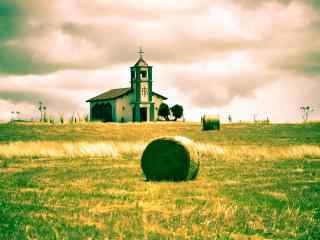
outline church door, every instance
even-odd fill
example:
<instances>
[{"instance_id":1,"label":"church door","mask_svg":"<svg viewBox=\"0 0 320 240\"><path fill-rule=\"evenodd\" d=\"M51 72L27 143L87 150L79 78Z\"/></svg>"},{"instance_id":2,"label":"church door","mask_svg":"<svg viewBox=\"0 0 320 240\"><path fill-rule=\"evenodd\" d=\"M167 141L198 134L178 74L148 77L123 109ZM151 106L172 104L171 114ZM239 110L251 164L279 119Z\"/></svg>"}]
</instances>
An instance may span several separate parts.
<instances>
[{"instance_id":1,"label":"church door","mask_svg":"<svg viewBox=\"0 0 320 240\"><path fill-rule=\"evenodd\" d=\"M135 111L135 107L133 107L132 110L132 119L134 123L136 120Z\"/></svg>"},{"instance_id":2,"label":"church door","mask_svg":"<svg viewBox=\"0 0 320 240\"><path fill-rule=\"evenodd\" d=\"M145 106L144 108L140 108L140 120L141 122L146 121L147 121L147 109Z\"/></svg>"}]
</instances>

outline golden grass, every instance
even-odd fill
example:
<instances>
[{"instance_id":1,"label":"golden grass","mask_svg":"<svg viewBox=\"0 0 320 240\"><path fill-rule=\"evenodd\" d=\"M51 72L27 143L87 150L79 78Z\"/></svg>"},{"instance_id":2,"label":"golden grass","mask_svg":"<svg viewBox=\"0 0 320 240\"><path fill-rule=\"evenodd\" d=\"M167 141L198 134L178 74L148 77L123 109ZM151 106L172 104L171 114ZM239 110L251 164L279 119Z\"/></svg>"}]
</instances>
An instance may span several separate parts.
<instances>
[{"instance_id":1,"label":"golden grass","mask_svg":"<svg viewBox=\"0 0 320 240\"><path fill-rule=\"evenodd\" d=\"M263 194L268 195L277 199L284 201L288 201L288 199L285 193L279 192L273 192L265 191L267 192L262 192Z\"/></svg>"},{"instance_id":2,"label":"golden grass","mask_svg":"<svg viewBox=\"0 0 320 240\"><path fill-rule=\"evenodd\" d=\"M299 159L303 159L307 157L312 158L320 158L320 147L313 145L305 145L283 146L254 146L250 145L234 146L219 146L211 144L206 144L198 143L198 148L203 158L208 157L216 159L225 160L244 160L248 159L253 160L278 160Z\"/></svg>"},{"instance_id":3,"label":"golden grass","mask_svg":"<svg viewBox=\"0 0 320 240\"><path fill-rule=\"evenodd\" d=\"M320 160L320 146L303 144L297 145L273 145L248 141L223 141L218 144L208 141L206 133L194 138L203 141L194 143L201 156L200 176L194 181L174 183L170 182L146 182L141 174L139 161L149 139L158 136L152 131L152 136L141 136L130 129L121 137L107 131L110 125L97 124L97 132L114 136L106 139L94 137L86 141L77 136L63 141L40 141L0 143L0 181L5 187L0 195L1 214L4 224L0 225L0 235L16 231L24 231L26 238L35 239L47 238L66 239L70 238L87 239L238 239L288 239L299 238L318 233L317 200L318 167ZM17 219L15 228L10 223L10 219ZM56 128L51 131L60 131L63 135L65 130ZM120 129L120 125L114 124L111 128ZM10 235L1 239L16 239ZM170 124L172 133L176 125ZM160 132L161 128L157 126L153 128ZM136 136L140 136L140 140L136 142ZM183 134L191 138L192 134ZM146 127L153 124L146 124L142 127ZM143 133L149 131L144 128Z\"/></svg>"},{"instance_id":4,"label":"golden grass","mask_svg":"<svg viewBox=\"0 0 320 240\"><path fill-rule=\"evenodd\" d=\"M4 144L0 144L0 158L27 157L48 157L52 158L79 157L120 157L128 155L137 157L141 155L146 146L147 142L138 142L134 143L126 142L68 142L40 141L34 141L30 142L12 142ZM284 160L293 159L316 158L320 158L320 147L315 145L303 145L281 146L255 146L251 145L233 146L223 146L207 143L194 143L200 154L201 160L210 159L216 159L229 161L234 160L238 161L250 159L251 160Z\"/></svg>"},{"instance_id":5,"label":"golden grass","mask_svg":"<svg viewBox=\"0 0 320 240\"><path fill-rule=\"evenodd\" d=\"M142 152L146 144L138 143L132 143L122 142L118 143L112 142L97 142L93 143L85 142L65 142L43 141L35 141L31 142L13 142L6 144L0 144L0 157L6 158L19 157L49 157L53 158L66 157L117 157L121 155L130 154L136 154Z\"/></svg>"}]
</instances>

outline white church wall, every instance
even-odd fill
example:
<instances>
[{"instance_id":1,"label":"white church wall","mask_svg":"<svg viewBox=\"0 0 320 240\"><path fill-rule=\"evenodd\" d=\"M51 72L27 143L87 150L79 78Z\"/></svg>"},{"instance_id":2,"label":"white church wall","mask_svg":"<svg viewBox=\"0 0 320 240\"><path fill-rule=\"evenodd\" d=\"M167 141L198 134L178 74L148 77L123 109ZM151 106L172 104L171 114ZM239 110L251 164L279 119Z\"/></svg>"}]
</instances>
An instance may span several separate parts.
<instances>
[{"instance_id":1,"label":"white church wall","mask_svg":"<svg viewBox=\"0 0 320 240\"><path fill-rule=\"evenodd\" d=\"M132 93L128 95L126 95L121 97L116 100L116 120L117 122L121 122L123 117L123 121L125 122L129 122L132 121L133 114L132 112L132 108L131 103L133 95Z\"/></svg>"}]
</instances>

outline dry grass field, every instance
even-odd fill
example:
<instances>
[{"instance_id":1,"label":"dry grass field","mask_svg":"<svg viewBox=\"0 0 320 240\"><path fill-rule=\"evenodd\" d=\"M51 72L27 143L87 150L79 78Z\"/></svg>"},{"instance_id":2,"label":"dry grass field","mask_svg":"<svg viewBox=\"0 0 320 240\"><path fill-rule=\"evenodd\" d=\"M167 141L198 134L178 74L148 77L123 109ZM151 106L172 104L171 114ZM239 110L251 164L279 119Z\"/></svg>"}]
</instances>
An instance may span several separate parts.
<instances>
[{"instance_id":1,"label":"dry grass field","mask_svg":"<svg viewBox=\"0 0 320 240\"><path fill-rule=\"evenodd\" d=\"M54 125L19 123L15 124L0 124L0 239L257 239L320 239L320 123L300 124L234 124L222 125L221 131L201 131L200 124L188 123L105 124ZM201 155L200 171L196 180L187 182L146 182L140 168L140 157L147 143L153 138L164 135L169 136L181 135L195 140Z\"/></svg>"}]
</instances>

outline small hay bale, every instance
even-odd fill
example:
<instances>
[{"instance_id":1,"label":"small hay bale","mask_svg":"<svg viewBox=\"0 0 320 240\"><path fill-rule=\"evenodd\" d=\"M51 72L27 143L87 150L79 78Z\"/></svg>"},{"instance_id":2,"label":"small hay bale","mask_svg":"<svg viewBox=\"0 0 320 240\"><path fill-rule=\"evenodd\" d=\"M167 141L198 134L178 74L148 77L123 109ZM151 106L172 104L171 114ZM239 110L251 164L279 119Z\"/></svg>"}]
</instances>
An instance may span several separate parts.
<instances>
[{"instance_id":1,"label":"small hay bale","mask_svg":"<svg viewBox=\"0 0 320 240\"><path fill-rule=\"evenodd\" d=\"M163 137L152 140L147 146L142 155L141 164L142 169L144 174L148 180L158 181L165 180L177 181L190 180L195 179L198 173L200 161L199 160L199 153L197 148L194 142L189 139L184 137L177 137Z\"/></svg>"},{"instance_id":2,"label":"small hay bale","mask_svg":"<svg viewBox=\"0 0 320 240\"><path fill-rule=\"evenodd\" d=\"M207 130L220 130L220 120L218 115L204 115L201 119L202 126L202 130L206 131Z\"/></svg>"}]
</instances>

